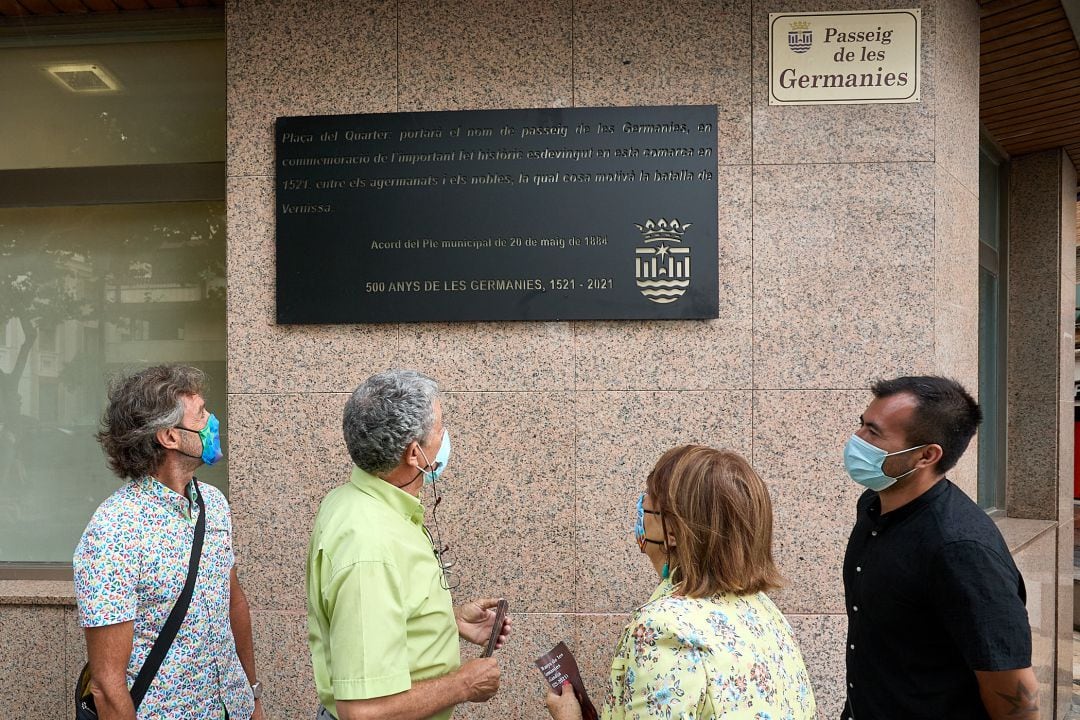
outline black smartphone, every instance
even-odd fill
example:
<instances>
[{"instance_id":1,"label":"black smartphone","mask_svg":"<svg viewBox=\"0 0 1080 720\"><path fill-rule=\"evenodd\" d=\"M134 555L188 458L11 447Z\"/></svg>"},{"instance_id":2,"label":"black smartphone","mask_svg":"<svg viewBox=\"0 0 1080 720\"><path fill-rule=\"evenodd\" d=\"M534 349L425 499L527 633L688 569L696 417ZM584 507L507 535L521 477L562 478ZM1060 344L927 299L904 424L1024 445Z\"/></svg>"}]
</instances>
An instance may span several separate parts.
<instances>
[{"instance_id":1,"label":"black smartphone","mask_svg":"<svg viewBox=\"0 0 1080 720\"><path fill-rule=\"evenodd\" d=\"M505 620L505 616L509 605L505 599L500 599L496 607L496 614L491 634L488 640L481 657L489 657L493 654L498 639L501 633Z\"/></svg>"}]
</instances>

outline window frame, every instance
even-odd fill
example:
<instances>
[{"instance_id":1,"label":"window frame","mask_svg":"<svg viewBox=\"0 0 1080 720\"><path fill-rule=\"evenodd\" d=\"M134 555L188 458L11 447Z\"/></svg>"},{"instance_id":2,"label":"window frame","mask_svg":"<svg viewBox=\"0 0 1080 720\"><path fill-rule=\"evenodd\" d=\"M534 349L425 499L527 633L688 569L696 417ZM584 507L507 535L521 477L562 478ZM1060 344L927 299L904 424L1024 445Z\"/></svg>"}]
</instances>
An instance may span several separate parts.
<instances>
[{"instance_id":1,"label":"window frame","mask_svg":"<svg viewBox=\"0 0 1080 720\"><path fill-rule=\"evenodd\" d=\"M62 206L211 201L222 202L226 201L226 164L222 162L200 163L79 167L71 168L16 170L0 170L0 207L58 207ZM73 580L73 565L69 562L0 561L0 580ZM47 202L49 192L54 193L55 202Z\"/></svg>"},{"instance_id":2,"label":"window frame","mask_svg":"<svg viewBox=\"0 0 1080 720\"><path fill-rule=\"evenodd\" d=\"M977 503L993 518L1003 517L1007 515L1008 411L1008 353L1009 265L1008 261L1009 235L1009 195L1010 157L984 127L980 126L980 163L983 152L998 164L997 194L998 246L996 250L983 243L979 233L979 271L985 270L994 275L998 282L998 314L996 328L998 343L993 355L998 371L994 389L997 395L998 418L983 418L983 427L994 420L998 441L993 449L994 465L998 474L993 483L994 492L992 498L983 497L983 482L977 482ZM984 471L982 464L983 452L990 452L980 438L977 473L980 477ZM979 367L979 384L981 393L984 368ZM979 316L981 325L982 309L980 292ZM980 357L983 339L979 331ZM985 406L984 399L980 396L980 405Z\"/></svg>"}]
</instances>

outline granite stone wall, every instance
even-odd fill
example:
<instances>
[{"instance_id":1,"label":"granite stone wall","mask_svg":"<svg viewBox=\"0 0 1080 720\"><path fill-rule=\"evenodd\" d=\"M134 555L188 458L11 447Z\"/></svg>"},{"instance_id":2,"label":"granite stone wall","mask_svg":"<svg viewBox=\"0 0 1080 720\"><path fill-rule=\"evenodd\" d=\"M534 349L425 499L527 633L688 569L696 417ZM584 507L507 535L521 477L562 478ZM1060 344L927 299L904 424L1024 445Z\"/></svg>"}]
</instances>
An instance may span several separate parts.
<instances>
[{"instance_id":1,"label":"granite stone wall","mask_svg":"<svg viewBox=\"0 0 1080 720\"><path fill-rule=\"evenodd\" d=\"M651 593L656 579L630 539L632 503L657 455L676 443L697 442L731 448L748 456L770 486L775 506L775 551L788 585L773 595L797 632L816 690L821 718L836 718L842 703L845 619L839 569L858 491L843 472L839 453L866 402L871 379L903 373L943 372L977 388L979 11L977 0L883 0L874 7L923 9L922 103L872 106L770 107L767 101L767 13L867 8L853 0L440 0L228 0L228 377L231 495L241 576L253 607L256 649L270 719L310 718L316 702L306 640L303 565L312 518L324 494L349 477L339 418L349 390L370 373L392 366L416 367L440 379L455 453L445 479L439 523L465 577L457 596L505 595L516 618L513 642L501 652L502 692L488 704L461 706L457 718L543 720L542 682L531 661L560 639L574 648L593 694L602 700L611 652L628 613ZM719 318L711 321L487 323L278 327L274 320L273 122L276 116L457 109L714 103L718 109ZM1072 526L1069 497L1072 469L1071 405L1072 307L1075 171L1059 151L1014 159L1011 201L1010 355L1009 516L998 522L1027 581L1035 663L1044 707L1063 719L1071 698ZM70 718L71 683L86 656L68 582L0 580L0 701L12 717ZM951 478L973 495L977 487L974 446Z\"/></svg>"},{"instance_id":2,"label":"granite stone wall","mask_svg":"<svg viewBox=\"0 0 1080 720\"><path fill-rule=\"evenodd\" d=\"M1008 449L1007 508L1009 515L1040 519L1056 524L1056 539L1051 532L1045 542L1055 544L1053 557L1044 557L1044 551L1023 551L1037 557L1044 578L1049 568L1056 568L1056 588L1043 587L1035 606L1028 602L1036 651L1050 652L1035 661L1044 668L1039 681L1056 686L1058 718L1072 701L1073 518L1074 415L1073 378L1075 363L1074 337L1076 216L1077 175L1070 159L1059 149L1012 158L1009 180L1008 295ZM1052 600L1056 614L1038 616ZM1056 666L1056 677L1049 666Z\"/></svg>"},{"instance_id":3,"label":"granite stone wall","mask_svg":"<svg viewBox=\"0 0 1080 720\"><path fill-rule=\"evenodd\" d=\"M458 596L505 595L515 616L514 642L502 652L502 692L488 704L459 707L463 719L544 718L541 679L531 660L562 638L576 651L593 693L601 698L614 642L630 610L649 596L656 579L630 538L632 503L656 457L673 444L698 441L747 454L770 486L775 506L775 549L788 585L774 597L797 631L815 686L822 719L836 717L842 703L845 619L839 569L859 490L844 475L839 453L866 402L871 379L903 373L941 372L977 388L978 262L978 6L975 0L916 1L923 13L922 103L872 106L770 107L766 98L768 12L865 9L853 0L671 0L452 0L436 3L419 0L233 0L228 7L228 256L229 398L232 501L241 574L254 608L257 650L271 718L306 718L316 705L306 641L303 565L312 517L324 493L348 478L349 464L340 435L340 413L348 392L370 373L392 366L415 367L436 377L446 392L445 419L455 442L439 522L465 576ZM714 103L718 108L720 318L712 321L481 323L368 326L277 326L274 321L273 121L276 116L428 110ZM1055 542L1049 535L1024 549L1032 569L1055 563ZM968 493L976 491L974 447L953 477ZM1052 646L1040 655L1047 679L1054 673ZM1040 606L1039 623L1054 625L1052 604ZM1053 575L1032 579L1052 597ZM885 0L874 7L912 7L908 0Z\"/></svg>"}]
</instances>

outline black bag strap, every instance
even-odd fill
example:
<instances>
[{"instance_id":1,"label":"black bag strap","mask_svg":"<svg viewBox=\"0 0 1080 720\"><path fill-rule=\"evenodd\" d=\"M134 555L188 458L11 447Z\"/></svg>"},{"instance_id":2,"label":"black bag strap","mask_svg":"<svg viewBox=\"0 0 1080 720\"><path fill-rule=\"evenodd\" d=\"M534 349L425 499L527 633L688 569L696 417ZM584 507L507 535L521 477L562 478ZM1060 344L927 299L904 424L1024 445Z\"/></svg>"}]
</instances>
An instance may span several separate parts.
<instances>
[{"instance_id":1,"label":"black bag strap","mask_svg":"<svg viewBox=\"0 0 1080 720\"><path fill-rule=\"evenodd\" d=\"M200 561L205 530L205 521L206 511L197 482L193 477L192 481L196 494L196 502L199 508L199 516L196 524L187 577L184 587L151 649L130 690L135 710L137 710L164 660L185 618L193 593Z\"/></svg>"}]
</instances>

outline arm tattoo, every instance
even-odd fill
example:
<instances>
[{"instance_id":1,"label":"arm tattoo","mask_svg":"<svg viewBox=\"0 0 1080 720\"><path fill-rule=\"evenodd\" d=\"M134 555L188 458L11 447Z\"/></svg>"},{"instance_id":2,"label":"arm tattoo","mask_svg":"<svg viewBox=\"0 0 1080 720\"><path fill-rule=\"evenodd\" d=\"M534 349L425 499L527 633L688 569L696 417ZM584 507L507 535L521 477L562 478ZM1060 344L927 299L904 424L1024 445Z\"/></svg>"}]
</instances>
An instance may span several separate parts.
<instances>
[{"instance_id":1,"label":"arm tattoo","mask_svg":"<svg viewBox=\"0 0 1080 720\"><path fill-rule=\"evenodd\" d=\"M1018 682L1016 692L1013 696L999 691L995 693L1010 706L1005 716L1012 718L1021 718L1033 720L1038 719L1039 705L1037 691L1030 691L1022 682Z\"/></svg>"}]
</instances>

